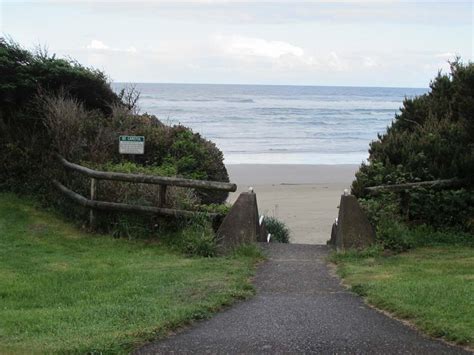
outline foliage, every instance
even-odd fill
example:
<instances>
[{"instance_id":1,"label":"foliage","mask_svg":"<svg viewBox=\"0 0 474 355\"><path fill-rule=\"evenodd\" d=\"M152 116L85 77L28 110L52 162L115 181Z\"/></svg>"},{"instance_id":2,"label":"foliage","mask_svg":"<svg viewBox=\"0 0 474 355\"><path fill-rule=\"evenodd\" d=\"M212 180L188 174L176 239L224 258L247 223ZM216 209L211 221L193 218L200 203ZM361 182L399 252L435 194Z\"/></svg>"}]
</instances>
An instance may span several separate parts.
<instances>
[{"instance_id":1,"label":"foliage","mask_svg":"<svg viewBox=\"0 0 474 355\"><path fill-rule=\"evenodd\" d=\"M202 215L186 221L186 226L180 231L180 235L177 239L176 243L183 252L191 256L199 256L208 257L215 256L217 251L217 246L214 232L211 224L204 215Z\"/></svg>"},{"instance_id":2,"label":"foliage","mask_svg":"<svg viewBox=\"0 0 474 355\"><path fill-rule=\"evenodd\" d=\"M374 246L370 251L343 253L337 254L331 258L338 266L338 272L350 286L352 291L366 298L369 303L377 307L390 312L397 317L406 319L426 333L432 336L439 337L474 348L474 323L472 315L474 311L474 305L472 298L474 287L472 272L474 268L474 250L471 246L439 245L426 248L418 248L405 253L387 257ZM449 238L455 238L453 233Z\"/></svg>"},{"instance_id":3,"label":"foliage","mask_svg":"<svg viewBox=\"0 0 474 355\"><path fill-rule=\"evenodd\" d=\"M399 222L384 219L377 225L376 230L376 236L379 242L384 248L389 249L396 252L400 252L405 251L413 247L414 243L413 236L410 230L403 224Z\"/></svg>"},{"instance_id":4,"label":"foliage","mask_svg":"<svg viewBox=\"0 0 474 355\"><path fill-rule=\"evenodd\" d=\"M94 235L86 234L65 223L52 214L36 208L33 203L4 192L0 197L0 297L2 305L0 309L0 353L128 353L144 342L161 337L193 320L208 317L214 312L238 299L249 297L255 292L249 281L255 270L254 266L258 258L248 253L216 258L186 258L157 242L135 240L115 239L106 235Z\"/></svg>"},{"instance_id":5,"label":"foliage","mask_svg":"<svg viewBox=\"0 0 474 355\"><path fill-rule=\"evenodd\" d=\"M400 211L400 206L399 195L392 193L387 193L376 197L368 198L370 197L363 198L359 198L359 202L361 206L365 212L369 220L372 225L377 226L381 221L386 220L401 220Z\"/></svg>"},{"instance_id":6,"label":"foliage","mask_svg":"<svg viewBox=\"0 0 474 355\"><path fill-rule=\"evenodd\" d=\"M168 234L160 239L165 243L170 246L173 250L183 253L188 256L212 257L217 255L217 245L215 235L212 226L212 221L204 214L197 214L191 218L181 219L178 226L171 230L165 226L164 227Z\"/></svg>"},{"instance_id":7,"label":"foliage","mask_svg":"<svg viewBox=\"0 0 474 355\"><path fill-rule=\"evenodd\" d=\"M419 247L447 245L474 246L474 236L470 233L461 231L454 229L451 230L447 229L440 230L430 225L425 224L408 226L406 223L392 219L384 218L376 223L376 234L377 242L373 247L363 251L362 254L354 252L354 255L365 255L365 253L372 253L376 251L389 250L397 253L402 252Z\"/></svg>"},{"instance_id":8,"label":"foliage","mask_svg":"<svg viewBox=\"0 0 474 355\"><path fill-rule=\"evenodd\" d=\"M211 213L216 213L224 216L229 212L231 208L231 204L204 204L202 205L198 205L197 208L199 211Z\"/></svg>"},{"instance_id":9,"label":"foliage","mask_svg":"<svg viewBox=\"0 0 474 355\"><path fill-rule=\"evenodd\" d=\"M407 209L409 221L421 221L430 225L438 227L460 227L461 229L474 232L474 225L472 225L474 216L474 193L472 189L463 188L451 190L441 190L439 191L421 188L418 188L410 193Z\"/></svg>"},{"instance_id":10,"label":"foliage","mask_svg":"<svg viewBox=\"0 0 474 355\"><path fill-rule=\"evenodd\" d=\"M52 178L60 180L73 190L87 196L89 185L88 179L66 171L55 161L54 153L59 153L70 161L101 170L105 170L223 181L229 181L222 153L214 144L183 126L166 126L153 115L139 113L137 102L140 94L133 88L114 93L105 74L92 68L87 68L72 60L59 59L43 50L27 51L12 41L0 37L0 151L0 189L40 196L46 204L60 207L66 215L87 216L79 207L72 207L57 194L50 183ZM144 184L130 184L100 180L98 192L101 199L110 201L156 205L159 197L158 187ZM188 189L169 187L167 194L170 208L190 208L211 203L220 204L226 200L227 192L203 193ZM118 135L144 135L146 140L145 154L132 158L118 154ZM101 213L103 227L112 225L117 235L131 235L128 220L111 214ZM147 221L148 226L155 221Z\"/></svg>"},{"instance_id":11,"label":"foliage","mask_svg":"<svg viewBox=\"0 0 474 355\"><path fill-rule=\"evenodd\" d=\"M84 67L76 61L56 58L55 55L50 56L47 51L40 48L33 53L22 48L12 41L0 37L0 95L0 105L3 117L5 120L23 118L27 120L16 124L32 122L33 117L9 116L20 108L27 106L31 109L36 95L42 90L57 94L61 90L67 87L71 95L80 99L87 109L97 109L106 114L110 113L110 105L119 102L119 98L110 87L109 82L105 74L98 70Z\"/></svg>"},{"instance_id":12,"label":"foliage","mask_svg":"<svg viewBox=\"0 0 474 355\"><path fill-rule=\"evenodd\" d=\"M265 217L265 225L268 231L271 235L271 241L274 242L285 243L289 243L290 239L290 232L288 228L284 222L280 220L275 217Z\"/></svg>"},{"instance_id":13,"label":"foliage","mask_svg":"<svg viewBox=\"0 0 474 355\"><path fill-rule=\"evenodd\" d=\"M353 187L354 191L357 195L364 195L362 188L370 183L374 185L438 179L457 177L462 178L470 178L474 169L474 86L474 62L464 65L459 60L451 63L451 74L439 74L430 84L430 93L418 97L405 99L400 114L396 115L394 122L379 139L371 143L369 151L370 155L369 165L363 165Z\"/></svg>"},{"instance_id":14,"label":"foliage","mask_svg":"<svg viewBox=\"0 0 474 355\"><path fill-rule=\"evenodd\" d=\"M400 112L385 133L370 144L368 163L362 164L352 185L352 193L358 197L370 220L381 234L386 246L401 250L409 248L409 241L405 239L407 227L402 224L412 227L423 223L440 230L453 228L463 231L474 233L474 151L474 63L463 64L459 59L451 64L450 74L440 74L430 83L430 93L413 98L406 98ZM369 196L364 189L370 186L424 181L451 178L467 179L466 187L441 190L426 188L409 189L401 193L384 193L378 196Z\"/></svg>"}]
</instances>

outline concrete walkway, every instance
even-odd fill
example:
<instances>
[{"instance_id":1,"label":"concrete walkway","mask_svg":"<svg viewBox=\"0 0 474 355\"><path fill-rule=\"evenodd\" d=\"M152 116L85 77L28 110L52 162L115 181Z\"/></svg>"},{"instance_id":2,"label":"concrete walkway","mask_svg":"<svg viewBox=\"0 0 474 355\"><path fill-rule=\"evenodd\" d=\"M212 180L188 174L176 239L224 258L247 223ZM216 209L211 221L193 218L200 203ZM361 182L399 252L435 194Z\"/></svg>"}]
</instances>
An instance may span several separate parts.
<instances>
[{"instance_id":1,"label":"concrete walkway","mask_svg":"<svg viewBox=\"0 0 474 355\"><path fill-rule=\"evenodd\" d=\"M331 275L325 261L328 250L325 246L313 245L297 245L270 244L265 246L268 252L269 260L260 266L255 280L257 295L248 301L240 303L206 321L200 322L165 340L147 345L136 352L141 354L154 353L296 353L404 354L463 354L468 352L425 337L400 322L387 317L365 305L361 299L347 291L341 286L338 278Z\"/></svg>"}]
</instances>

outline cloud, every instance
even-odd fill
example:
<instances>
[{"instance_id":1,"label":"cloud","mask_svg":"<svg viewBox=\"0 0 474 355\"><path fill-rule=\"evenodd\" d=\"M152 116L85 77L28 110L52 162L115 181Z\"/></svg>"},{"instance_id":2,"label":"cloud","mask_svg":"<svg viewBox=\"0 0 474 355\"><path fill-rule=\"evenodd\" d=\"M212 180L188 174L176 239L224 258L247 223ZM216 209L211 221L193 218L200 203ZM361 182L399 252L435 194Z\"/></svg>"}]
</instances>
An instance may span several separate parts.
<instances>
[{"instance_id":1,"label":"cloud","mask_svg":"<svg viewBox=\"0 0 474 355\"><path fill-rule=\"evenodd\" d=\"M216 35L212 38L214 45L214 53L221 58L223 63L245 67L249 69L279 71L277 72L305 71L313 73L322 71L341 72L351 70L357 68L371 68L379 65L375 57L366 55L362 56L355 56L348 53L332 51L312 51L289 42L237 35Z\"/></svg>"},{"instance_id":2,"label":"cloud","mask_svg":"<svg viewBox=\"0 0 474 355\"><path fill-rule=\"evenodd\" d=\"M274 59L281 58L282 56L289 55L300 57L304 56L304 50L299 47L283 41L269 41L264 39L240 36L226 36L218 35L214 37L217 44L226 54L237 56L243 56L260 57Z\"/></svg>"},{"instance_id":3,"label":"cloud","mask_svg":"<svg viewBox=\"0 0 474 355\"><path fill-rule=\"evenodd\" d=\"M333 69L340 71L347 70L349 67L348 63L342 59L340 57L336 52L330 52L327 61L328 66Z\"/></svg>"},{"instance_id":4,"label":"cloud","mask_svg":"<svg viewBox=\"0 0 474 355\"><path fill-rule=\"evenodd\" d=\"M439 53L435 54L436 59L437 58L440 58L444 60L454 59L456 56L456 54L451 52L445 52L443 53Z\"/></svg>"},{"instance_id":5,"label":"cloud","mask_svg":"<svg viewBox=\"0 0 474 355\"><path fill-rule=\"evenodd\" d=\"M374 58L370 57L364 57L363 60L363 66L369 68L374 67L378 65L377 61Z\"/></svg>"},{"instance_id":6,"label":"cloud","mask_svg":"<svg viewBox=\"0 0 474 355\"><path fill-rule=\"evenodd\" d=\"M110 50L111 48L103 43L102 41L93 39L86 47L87 49L96 50Z\"/></svg>"},{"instance_id":7,"label":"cloud","mask_svg":"<svg viewBox=\"0 0 474 355\"><path fill-rule=\"evenodd\" d=\"M242 65L249 67L261 68L264 67L279 71L291 69L292 70L314 68L319 67L319 62L312 56L307 54L305 50L301 47L284 41L276 40L269 40L261 38L236 35L215 35L211 40L211 45L217 56L228 62L236 61Z\"/></svg>"},{"instance_id":8,"label":"cloud","mask_svg":"<svg viewBox=\"0 0 474 355\"><path fill-rule=\"evenodd\" d=\"M103 42L99 40L94 39L92 40L91 40L89 44L84 47L88 50L97 51L107 51L122 52L126 52L131 53L133 54L138 52L137 48L133 46L130 46L124 49L120 48L114 48L107 45Z\"/></svg>"}]
</instances>

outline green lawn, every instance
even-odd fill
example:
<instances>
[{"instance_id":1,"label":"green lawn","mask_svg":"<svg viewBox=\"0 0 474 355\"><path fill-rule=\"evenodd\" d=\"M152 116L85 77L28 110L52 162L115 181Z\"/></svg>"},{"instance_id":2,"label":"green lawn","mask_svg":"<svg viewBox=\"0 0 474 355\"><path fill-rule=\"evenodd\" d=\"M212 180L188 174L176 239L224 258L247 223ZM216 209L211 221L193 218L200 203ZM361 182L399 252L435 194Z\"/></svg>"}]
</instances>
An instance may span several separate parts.
<instances>
[{"instance_id":1,"label":"green lawn","mask_svg":"<svg viewBox=\"0 0 474 355\"><path fill-rule=\"evenodd\" d=\"M203 318L236 299L251 296L254 291L249 279L252 275L257 257L244 255L218 258L187 258L155 243L114 239L108 236L87 234L77 230L49 213L42 212L29 202L9 194L0 194L0 353L59 352L124 352L195 319Z\"/></svg>"},{"instance_id":2,"label":"green lawn","mask_svg":"<svg viewBox=\"0 0 474 355\"><path fill-rule=\"evenodd\" d=\"M474 348L474 248L458 246L440 246L415 249L403 254L387 257L380 256L374 257L364 257L349 253L332 256L337 265L340 274L355 292L365 297L369 303L392 313L398 317L406 319L431 336L439 337Z\"/></svg>"}]
</instances>

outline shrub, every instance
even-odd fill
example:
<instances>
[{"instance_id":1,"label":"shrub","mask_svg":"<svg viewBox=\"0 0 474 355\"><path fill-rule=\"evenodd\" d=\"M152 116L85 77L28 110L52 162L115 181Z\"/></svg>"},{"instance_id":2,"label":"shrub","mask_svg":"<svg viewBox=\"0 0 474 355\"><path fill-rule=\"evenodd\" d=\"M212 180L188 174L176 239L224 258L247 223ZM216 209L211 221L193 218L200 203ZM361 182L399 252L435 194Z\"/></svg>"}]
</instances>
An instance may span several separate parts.
<instances>
[{"instance_id":1,"label":"shrub","mask_svg":"<svg viewBox=\"0 0 474 355\"><path fill-rule=\"evenodd\" d=\"M217 251L217 247L216 240L211 221L204 215L196 215L194 218L183 220L176 232L171 234L167 233L169 236L164 241L173 248L187 255L192 256L211 257L216 255Z\"/></svg>"},{"instance_id":2,"label":"shrub","mask_svg":"<svg viewBox=\"0 0 474 355\"><path fill-rule=\"evenodd\" d=\"M402 252L417 247L440 245L463 245L474 246L474 236L469 233L462 232L458 230L437 230L432 226L424 224L416 226L408 226L402 222L388 219L382 219L377 226L377 241L379 245L386 249L396 252Z\"/></svg>"},{"instance_id":3,"label":"shrub","mask_svg":"<svg viewBox=\"0 0 474 355\"><path fill-rule=\"evenodd\" d=\"M427 224L439 229L452 228L473 232L474 206L474 63L463 64L459 59L451 64L450 74L440 74L431 82L429 93L413 98L405 99L401 110L387 131L370 144L368 162L362 164L352 185L352 193L359 198L373 223L377 226L385 219L394 219L397 223L402 221L410 225ZM375 197L367 195L364 188L371 186L442 179L463 178L467 180L466 187L447 190L419 189L404 192L405 196L389 194ZM397 228L391 226L391 231L397 235ZM389 227L382 225L382 230Z\"/></svg>"},{"instance_id":4,"label":"shrub","mask_svg":"<svg viewBox=\"0 0 474 355\"><path fill-rule=\"evenodd\" d=\"M51 177L60 180L75 191L88 196L89 179L75 173L67 172L55 161L53 153L59 153L71 161L102 170L118 171L223 181L229 180L221 152L215 145L183 126L166 126L153 115L139 114L136 105L139 95L134 89L117 94L112 90L105 74L97 70L84 67L75 61L59 59L49 55L45 51L29 52L13 42L0 38L0 152L0 189L40 195L45 202L61 207L65 213L86 216L80 207L73 207L59 196L50 185ZM99 181L99 198L111 201L147 204L155 204L159 195L156 186ZM227 199L227 192L207 193L195 192L187 189L169 187L168 200L173 208L189 208L210 203L220 204ZM146 136L145 155L135 157L131 163L130 158L117 153L118 136L124 134ZM120 219L110 219L108 213L100 213L105 219L105 225L120 226Z\"/></svg>"},{"instance_id":5,"label":"shrub","mask_svg":"<svg viewBox=\"0 0 474 355\"><path fill-rule=\"evenodd\" d=\"M290 232L288 228L285 223L275 217L265 217L265 223L267 230L271 235L271 241L274 242L285 243L289 243L290 239Z\"/></svg>"},{"instance_id":6,"label":"shrub","mask_svg":"<svg viewBox=\"0 0 474 355\"><path fill-rule=\"evenodd\" d=\"M377 225L376 232L377 239L385 249L388 249L397 252L402 252L412 248L415 244L413 240L412 235L407 227L403 224L399 222L384 219Z\"/></svg>"}]
</instances>

